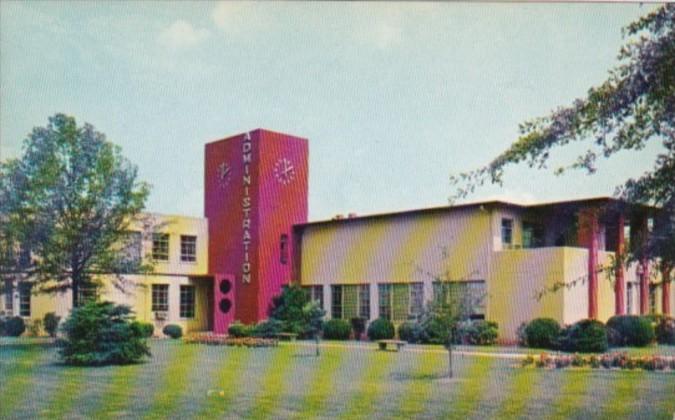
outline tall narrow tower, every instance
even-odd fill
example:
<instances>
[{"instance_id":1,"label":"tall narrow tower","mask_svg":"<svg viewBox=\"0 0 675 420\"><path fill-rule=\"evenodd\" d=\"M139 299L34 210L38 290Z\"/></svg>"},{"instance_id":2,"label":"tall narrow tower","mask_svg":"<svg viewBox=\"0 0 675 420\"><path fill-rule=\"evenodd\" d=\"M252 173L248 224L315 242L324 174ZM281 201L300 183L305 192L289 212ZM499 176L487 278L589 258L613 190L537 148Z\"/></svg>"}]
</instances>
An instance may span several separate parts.
<instances>
[{"instance_id":1,"label":"tall narrow tower","mask_svg":"<svg viewBox=\"0 0 675 420\"><path fill-rule=\"evenodd\" d=\"M233 280L233 305L214 303L214 332L224 333L229 323L235 319L248 323L266 319L272 299L291 278L293 257L292 225L307 221L308 197L308 143L306 139L265 130L256 130L209 143L205 146L205 212L209 225L209 273L222 273ZM216 278L214 294L217 301L224 293Z\"/></svg>"}]
</instances>

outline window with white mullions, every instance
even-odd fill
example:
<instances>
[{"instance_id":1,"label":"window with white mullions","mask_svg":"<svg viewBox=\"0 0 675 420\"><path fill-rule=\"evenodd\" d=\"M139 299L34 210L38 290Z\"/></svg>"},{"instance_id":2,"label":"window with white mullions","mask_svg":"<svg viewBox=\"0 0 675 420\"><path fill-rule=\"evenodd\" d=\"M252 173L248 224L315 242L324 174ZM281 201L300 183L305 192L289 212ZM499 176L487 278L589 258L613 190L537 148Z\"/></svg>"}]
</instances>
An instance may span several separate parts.
<instances>
[{"instance_id":1,"label":"window with white mullions","mask_svg":"<svg viewBox=\"0 0 675 420\"><path fill-rule=\"evenodd\" d=\"M152 311L169 311L169 300L168 296L169 290L169 284L152 284Z\"/></svg>"},{"instance_id":2,"label":"window with white mullions","mask_svg":"<svg viewBox=\"0 0 675 420\"><path fill-rule=\"evenodd\" d=\"M31 291L32 285L25 283L20 283L19 288L19 315L23 317L31 317Z\"/></svg>"},{"instance_id":3,"label":"window with white mullions","mask_svg":"<svg viewBox=\"0 0 675 420\"><path fill-rule=\"evenodd\" d=\"M188 235L181 235L181 262L196 262L196 247L197 237Z\"/></svg>"},{"instance_id":4,"label":"window with white mullions","mask_svg":"<svg viewBox=\"0 0 675 420\"><path fill-rule=\"evenodd\" d=\"M180 285L180 318L194 318L195 314L195 287L191 285Z\"/></svg>"},{"instance_id":5,"label":"window with white mullions","mask_svg":"<svg viewBox=\"0 0 675 420\"><path fill-rule=\"evenodd\" d=\"M153 235L152 256L153 260L160 261L169 261L169 234L158 233L154 233Z\"/></svg>"}]
</instances>

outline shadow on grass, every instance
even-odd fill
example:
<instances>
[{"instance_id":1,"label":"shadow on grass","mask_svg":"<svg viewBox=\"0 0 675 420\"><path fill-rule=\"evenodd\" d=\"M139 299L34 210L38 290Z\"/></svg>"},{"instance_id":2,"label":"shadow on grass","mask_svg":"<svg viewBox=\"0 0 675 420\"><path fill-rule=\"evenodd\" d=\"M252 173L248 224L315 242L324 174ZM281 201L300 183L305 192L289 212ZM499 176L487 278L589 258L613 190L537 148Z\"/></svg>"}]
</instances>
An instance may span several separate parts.
<instances>
[{"instance_id":1,"label":"shadow on grass","mask_svg":"<svg viewBox=\"0 0 675 420\"><path fill-rule=\"evenodd\" d=\"M404 382L405 381L431 381L444 379L446 380L450 379L448 373L421 373L397 372L390 375L393 380Z\"/></svg>"}]
</instances>

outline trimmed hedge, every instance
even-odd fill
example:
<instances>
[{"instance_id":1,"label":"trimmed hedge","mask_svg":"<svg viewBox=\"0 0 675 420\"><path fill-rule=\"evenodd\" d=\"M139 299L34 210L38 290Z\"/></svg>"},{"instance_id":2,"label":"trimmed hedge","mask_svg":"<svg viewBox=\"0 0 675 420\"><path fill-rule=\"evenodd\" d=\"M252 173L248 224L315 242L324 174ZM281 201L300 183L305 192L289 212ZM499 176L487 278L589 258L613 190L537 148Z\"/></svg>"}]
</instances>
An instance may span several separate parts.
<instances>
[{"instance_id":1,"label":"trimmed hedge","mask_svg":"<svg viewBox=\"0 0 675 420\"><path fill-rule=\"evenodd\" d=\"M523 332L525 344L529 347L552 349L556 347L561 328L558 322L551 318L538 318L534 319L526 325Z\"/></svg>"},{"instance_id":2,"label":"trimmed hedge","mask_svg":"<svg viewBox=\"0 0 675 420\"><path fill-rule=\"evenodd\" d=\"M461 342L461 344L476 345L491 345L495 344L498 336L498 323L494 321L480 320L470 321L458 324L457 335Z\"/></svg>"},{"instance_id":3,"label":"trimmed hedge","mask_svg":"<svg viewBox=\"0 0 675 420\"><path fill-rule=\"evenodd\" d=\"M240 338L249 337L253 335L255 326L251 325L246 325L238 321L234 321L228 328L228 333L231 337Z\"/></svg>"},{"instance_id":4,"label":"trimmed hedge","mask_svg":"<svg viewBox=\"0 0 675 420\"><path fill-rule=\"evenodd\" d=\"M350 323L345 320L339 319L332 319L325 322L323 326L323 339L344 340L348 340L352 329Z\"/></svg>"},{"instance_id":5,"label":"trimmed hedge","mask_svg":"<svg viewBox=\"0 0 675 420\"><path fill-rule=\"evenodd\" d=\"M153 336L155 327L153 323L144 322L136 321L136 324L138 324L138 327L142 333L144 338L149 338Z\"/></svg>"},{"instance_id":6,"label":"trimmed hedge","mask_svg":"<svg viewBox=\"0 0 675 420\"><path fill-rule=\"evenodd\" d=\"M598 353L605 352L608 347L607 329L603 323L599 321L590 319L585 319L563 329L560 334L559 343L560 349L571 352Z\"/></svg>"},{"instance_id":7,"label":"trimmed hedge","mask_svg":"<svg viewBox=\"0 0 675 420\"><path fill-rule=\"evenodd\" d=\"M183 333L182 329L179 325L173 324L167 324L163 329L163 334L167 335L173 339L178 339L182 337Z\"/></svg>"},{"instance_id":8,"label":"trimmed hedge","mask_svg":"<svg viewBox=\"0 0 675 420\"><path fill-rule=\"evenodd\" d=\"M271 320L260 321L256 326L252 328L252 335L256 337L269 338L274 338L277 334L282 332L283 327L283 323L281 321L270 319ZM247 333L247 327L242 324L243 330L240 329L237 333Z\"/></svg>"},{"instance_id":9,"label":"trimmed hedge","mask_svg":"<svg viewBox=\"0 0 675 420\"><path fill-rule=\"evenodd\" d=\"M48 312L50 313L46 313L43 319L43 323L45 331L49 334L50 337L54 338L56 336L61 318L53 312Z\"/></svg>"},{"instance_id":10,"label":"trimmed hedge","mask_svg":"<svg viewBox=\"0 0 675 420\"><path fill-rule=\"evenodd\" d=\"M426 342L426 335L424 330L420 324L415 322L410 321L406 321L398 326L398 335L400 340L406 341L409 343L421 343Z\"/></svg>"},{"instance_id":11,"label":"trimmed hedge","mask_svg":"<svg viewBox=\"0 0 675 420\"><path fill-rule=\"evenodd\" d=\"M654 325L656 340L659 344L671 345L675 345L675 319L671 317L664 315L654 315L650 317Z\"/></svg>"},{"instance_id":12,"label":"trimmed hedge","mask_svg":"<svg viewBox=\"0 0 675 420\"><path fill-rule=\"evenodd\" d=\"M645 317L634 315L618 315L610 318L607 323L607 328L611 330L609 337L611 345L620 346L630 346L643 347L648 345L655 340L655 333L654 328L650 320Z\"/></svg>"},{"instance_id":13,"label":"trimmed hedge","mask_svg":"<svg viewBox=\"0 0 675 420\"><path fill-rule=\"evenodd\" d=\"M387 339L392 339L395 335L395 330L394 326L392 322L384 318L380 318L370 323L368 327L367 332L368 338L372 341Z\"/></svg>"},{"instance_id":14,"label":"trimmed hedge","mask_svg":"<svg viewBox=\"0 0 675 420\"><path fill-rule=\"evenodd\" d=\"M11 317L6 319L4 325L4 331L5 335L12 337L18 337L23 334L26 330L26 325L24 319L18 316L14 316L16 317Z\"/></svg>"}]
</instances>

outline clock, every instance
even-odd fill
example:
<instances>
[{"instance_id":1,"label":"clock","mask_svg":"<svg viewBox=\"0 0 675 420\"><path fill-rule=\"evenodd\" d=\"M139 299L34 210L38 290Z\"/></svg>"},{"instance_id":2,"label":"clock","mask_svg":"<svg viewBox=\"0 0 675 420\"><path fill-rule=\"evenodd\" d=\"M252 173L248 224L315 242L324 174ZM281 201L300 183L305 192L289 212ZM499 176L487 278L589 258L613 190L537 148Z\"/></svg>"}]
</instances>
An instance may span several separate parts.
<instances>
[{"instance_id":1,"label":"clock","mask_svg":"<svg viewBox=\"0 0 675 420\"><path fill-rule=\"evenodd\" d=\"M295 169L291 161L285 158L280 158L274 166L274 174L276 178L281 184L286 185L292 182L295 177Z\"/></svg>"},{"instance_id":2,"label":"clock","mask_svg":"<svg viewBox=\"0 0 675 420\"><path fill-rule=\"evenodd\" d=\"M218 179L221 185L225 186L229 183L232 177L232 169L227 163L223 162L219 165L218 164L217 173Z\"/></svg>"}]
</instances>

